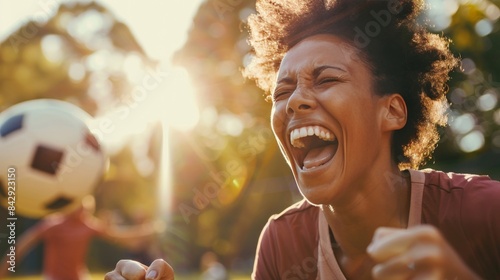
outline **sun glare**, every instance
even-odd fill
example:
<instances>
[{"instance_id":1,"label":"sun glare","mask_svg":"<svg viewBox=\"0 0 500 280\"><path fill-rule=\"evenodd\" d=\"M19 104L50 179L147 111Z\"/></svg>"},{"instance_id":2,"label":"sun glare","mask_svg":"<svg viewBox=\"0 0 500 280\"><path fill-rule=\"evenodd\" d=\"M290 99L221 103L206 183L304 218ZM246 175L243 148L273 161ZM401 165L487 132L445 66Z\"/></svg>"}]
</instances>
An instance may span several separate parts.
<instances>
[{"instance_id":1,"label":"sun glare","mask_svg":"<svg viewBox=\"0 0 500 280\"><path fill-rule=\"evenodd\" d=\"M168 131L172 129L187 131L193 129L199 121L200 112L196 100L195 91L187 72L181 68L173 68L168 70L158 70L154 73L145 74L155 76L159 81L157 86L149 88L144 96L138 94L143 92L144 87L138 86L132 89L132 98L127 102L119 103L116 107L95 119L92 125L93 132L101 140L107 151L111 154L119 151L132 139L141 138L146 146L148 139L145 135L151 135L153 129L162 128L163 135L161 163L157 189L158 199L158 216L168 221L171 205L171 176Z\"/></svg>"},{"instance_id":2,"label":"sun glare","mask_svg":"<svg viewBox=\"0 0 500 280\"><path fill-rule=\"evenodd\" d=\"M99 103L100 110L90 127L110 155L117 153L132 142L142 141L142 150L149 144L148 140L154 129L162 128L163 135L161 167L160 178L158 178L158 210L162 218L167 218L170 207L170 163L168 129L187 131L194 128L199 121L200 115L193 85L186 70L172 67L170 61L173 53L182 47L186 40L194 16L202 0L172 0L166 1L148 0L140 1L100 0L96 1L109 9L117 19L127 25L138 42L150 59L161 63L157 68L147 66L142 57L132 54L122 58L121 53L114 53L107 50L97 51L84 62L71 64L69 75L72 80L79 81L84 77L86 67L97 72L91 79L103 82L99 73L100 69L123 71L131 85L130 96L125 96L118 102L110 98L112 92L104 82L89 88L88 95ZM6 38L10 33L23 24L31 20L46 21L56 13L59 5L79 1L75 0L47 1L37 0L12 1L0 0L0 40ZM90 11L83 20L87 20L86 24L81 24L68 30L72 35L76 34L80 38L87 38L86 42L91 43L96 30L106 23ZM60 53L62 40L54 34L45 37L42 43L42 49L48 60L55 62L61 62L65 53ZM141 145L131 145L134 149Z\"/></svg>"},{"instance_id":3,"label":"sun glare","mask_svg":"<svg viewBox=\"0 0 500 280\"><path fill-rule=\"evenodd\" d=\"M143 83L136 84L131 90L130 95L118 103L110 105L104 112L96 117L91 125L91 129L111 154L117 152L133 138L148 134L149 131L160 123L176 130L189 131L198 123L200 115L193 87L185 70L180 68L173 68L169 70L144 71Z\"/></svg>"},{"instance_id":4,"label":"sun glare","mask_svg":"<svg viewBox=\"0 0 500 280\"><path fill-rule=\"evenodd\" d=\"M164 101L163 106L161 105L158 111L160 111L164 121L173 128L184 131L190 130L198 123L200 114L196 100L195 91L189 76L186 70L182 68L175 68L172 72L172 82L168 85L166 94L164 94Z\"/></svg>"}]
</instances>

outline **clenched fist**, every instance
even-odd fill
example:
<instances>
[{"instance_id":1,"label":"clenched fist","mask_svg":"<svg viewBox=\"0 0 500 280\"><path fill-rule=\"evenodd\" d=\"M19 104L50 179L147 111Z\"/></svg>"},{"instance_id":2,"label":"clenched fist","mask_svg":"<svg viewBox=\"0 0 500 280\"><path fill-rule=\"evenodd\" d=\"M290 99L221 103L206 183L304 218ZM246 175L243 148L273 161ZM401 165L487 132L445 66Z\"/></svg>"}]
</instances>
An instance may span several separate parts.
<instances>
[{"instance_id":1,"label":"clenched fist","mask_svg":"<svg viewBox=\"0 0 500 280\"><path fill-rule=\"evenodd\" d=\"M155 260L149 267L136 261L130 260L120 260L113 271L109 272L105 275L105 280L174 280L174 272L172 268L168 263L160 259Z\"/></svg>"}]
</instances>

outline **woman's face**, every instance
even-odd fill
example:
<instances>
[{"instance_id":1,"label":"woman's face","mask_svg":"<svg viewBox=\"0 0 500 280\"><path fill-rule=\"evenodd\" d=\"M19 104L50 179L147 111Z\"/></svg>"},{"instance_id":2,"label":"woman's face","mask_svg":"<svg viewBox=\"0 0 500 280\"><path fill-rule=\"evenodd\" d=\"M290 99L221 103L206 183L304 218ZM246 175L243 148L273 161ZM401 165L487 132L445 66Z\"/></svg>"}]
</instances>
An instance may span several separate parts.
<instances>
[{"instance_id":1,"label":"woman's face","mask_svg":"<svg viewBox=\"0 0 500 280\"><path fill-rule=\"evenodd\" d=\"M305 39L290 49L283 59L279 70L275 89L273 92L272 127L281 149L291 168L302 194L313 204L329 204L356 191L373 175L372 166L376 165L382 150L382 145L387 145L380 128L381 97L377 96L373 90L371 71L357 54L356 49L338 37L331 35L315 35Z\"/></svg>"}]
</instances>

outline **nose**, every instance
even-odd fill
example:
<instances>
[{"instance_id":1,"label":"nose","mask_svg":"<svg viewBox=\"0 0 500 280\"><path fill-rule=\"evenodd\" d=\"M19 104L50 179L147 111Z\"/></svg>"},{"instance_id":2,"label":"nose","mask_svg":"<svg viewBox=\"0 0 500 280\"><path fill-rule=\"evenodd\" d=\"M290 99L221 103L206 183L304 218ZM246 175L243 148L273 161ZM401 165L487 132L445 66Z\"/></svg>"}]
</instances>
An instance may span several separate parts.
<instances>
[{"instance_id":1,"label":"nose","mask_svg":"<svg viewBox=\"0 0 500 280\"><path fill-rule=\"evenodd\" d=\"M306 89L298 87L292 94L288 99L287 108L287 114L291 115L300 113L304 113L312 110L317 106L316 101L312 93Z\"/></svg>"}]
</instances>

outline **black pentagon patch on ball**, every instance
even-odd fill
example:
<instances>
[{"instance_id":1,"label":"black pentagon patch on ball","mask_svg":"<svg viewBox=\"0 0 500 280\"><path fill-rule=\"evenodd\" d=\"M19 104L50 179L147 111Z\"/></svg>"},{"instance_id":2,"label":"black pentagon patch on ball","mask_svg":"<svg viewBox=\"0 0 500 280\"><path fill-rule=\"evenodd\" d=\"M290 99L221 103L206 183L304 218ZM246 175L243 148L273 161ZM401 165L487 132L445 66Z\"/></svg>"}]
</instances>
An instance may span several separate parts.
<instances>
[{"instance_id":1,"label":"black pentagon patch on ball","mask_svg":"<svg viewBox=\"0 0 500 280\"><path fill-rule=\"evenodd\" d=\"M45 146L39 145L36 150L34 157L32 161L31 167L35 169L52 175L56 174L60 163L63 156L63 152L62 151L51 148Z\"/></svg>"},{"instance_id":2,"label":"black pentagon patch on ball","mask_svg":"<svg viewBox=\"0 0 500 280\"><path fill-rule=\"evenodd\" d=\"M20 114L21 115L16 115L11 117L4 122L4 123L0 128L0 137L4 137L22 128L23 123L24 115Z\"/></svg>"},{"instance_id":3,"label":"black pentagon patch on ball","mask_svg":"<svg viewBox=\"0 0 500 280\"><path fill-rule=\"evenodd\" d=\"M45 207L46 209L53 210L57 210L65 207L73 202L73 199L61 196L46 204Z\"/></svg>"}]
</instances>

